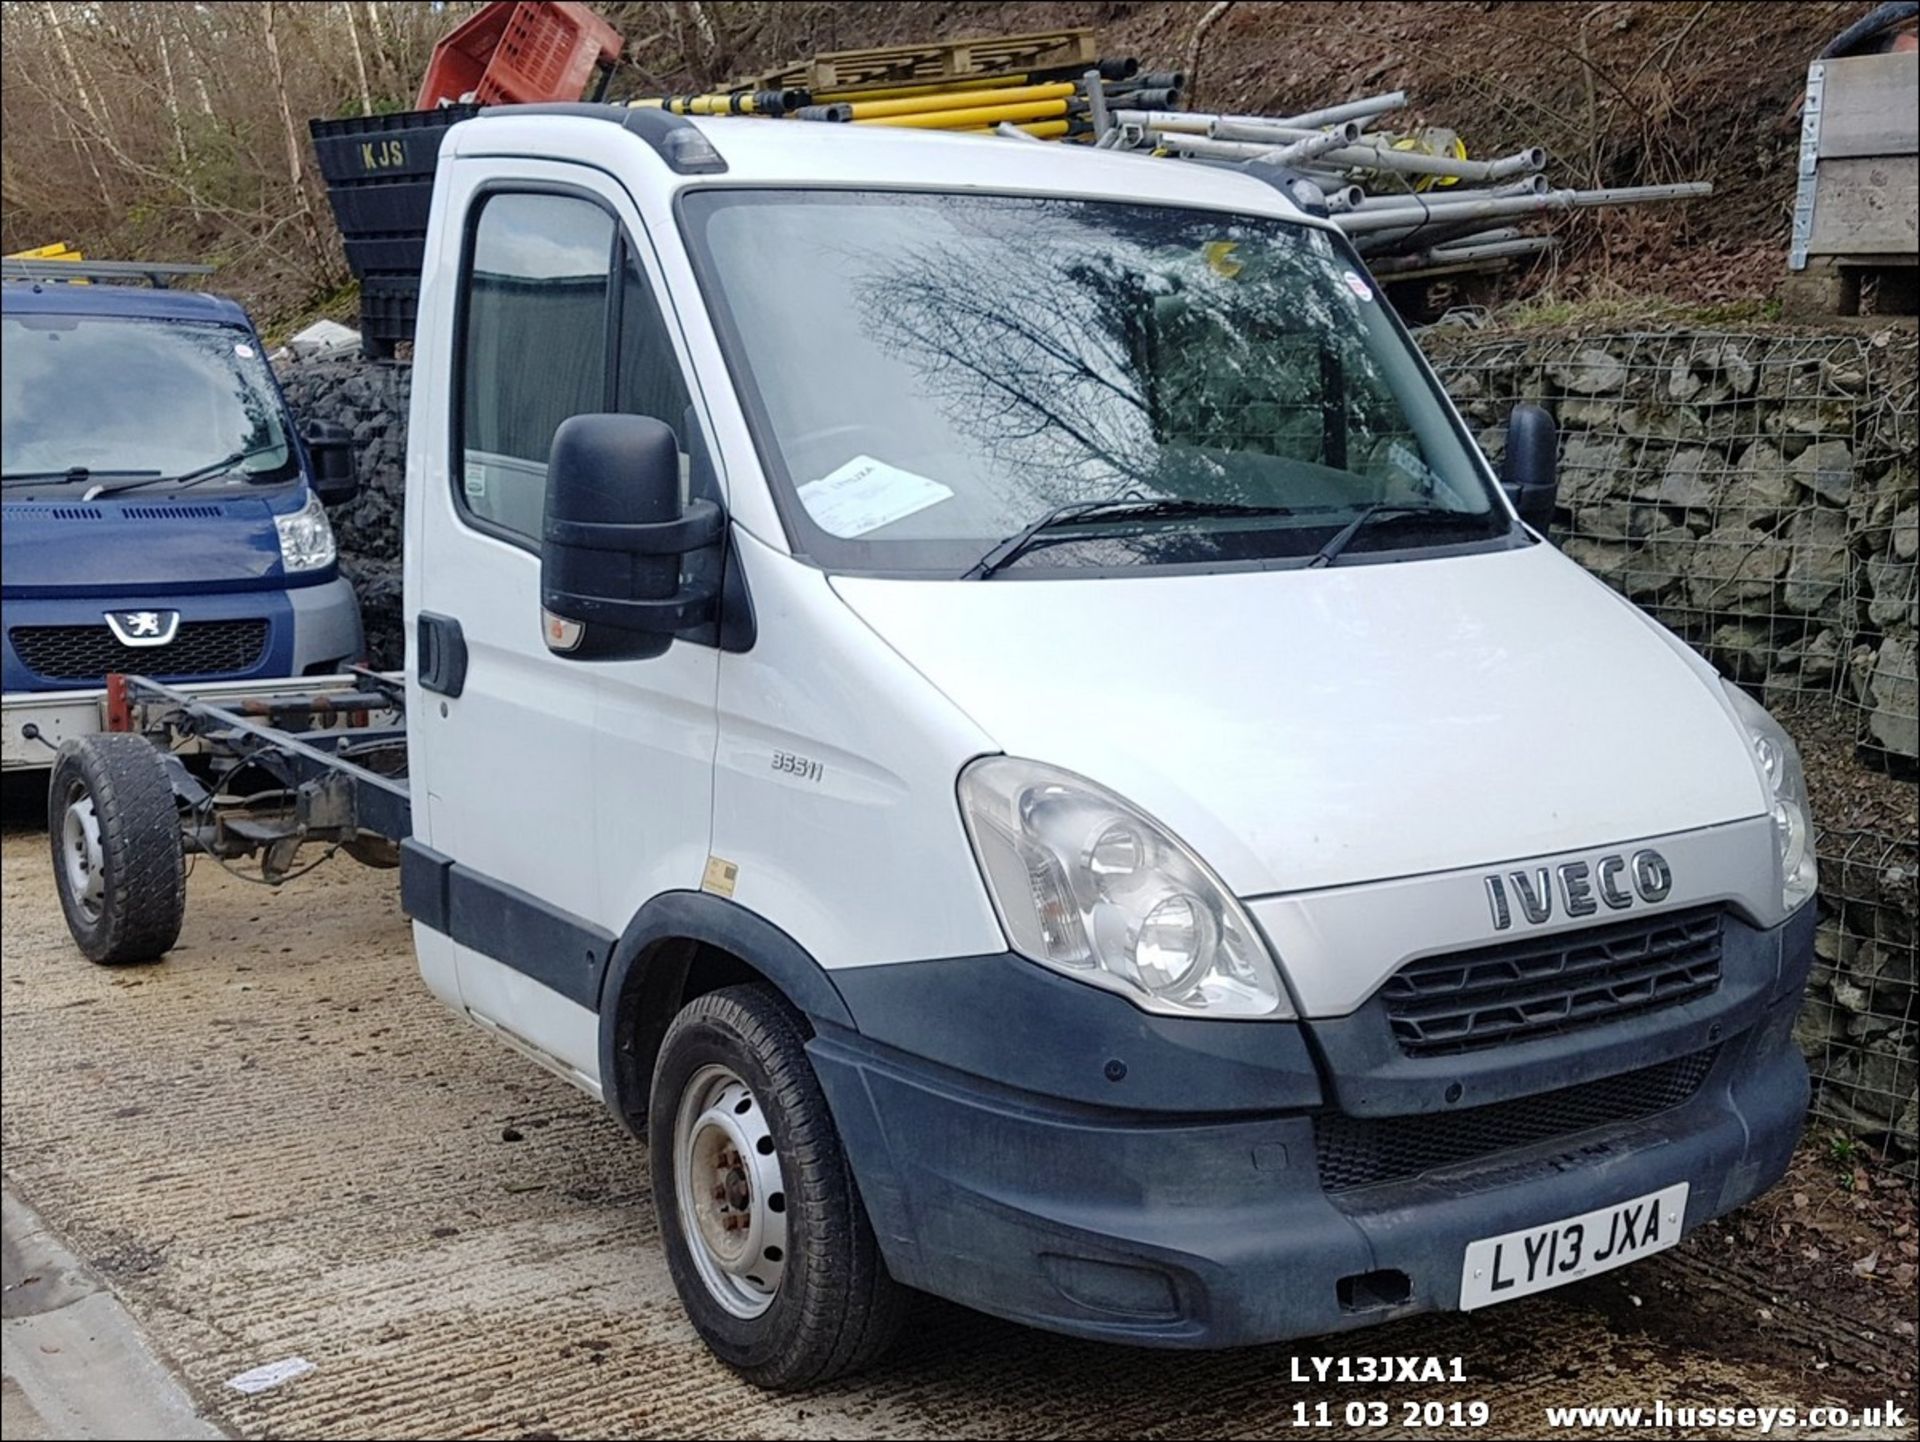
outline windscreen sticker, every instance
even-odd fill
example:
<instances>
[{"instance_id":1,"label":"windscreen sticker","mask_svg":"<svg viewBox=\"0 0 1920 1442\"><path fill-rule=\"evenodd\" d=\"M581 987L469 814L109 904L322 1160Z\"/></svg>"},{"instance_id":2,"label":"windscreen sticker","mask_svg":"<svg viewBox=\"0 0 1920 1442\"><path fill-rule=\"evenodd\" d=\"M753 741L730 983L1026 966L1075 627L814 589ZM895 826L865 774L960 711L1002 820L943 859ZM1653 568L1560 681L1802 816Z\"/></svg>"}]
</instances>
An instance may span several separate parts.
<instances>
[{"instance_id":1,"label":"windscreen sticker","mask_svg":"<svg viewBox=\"0 0 1920 1442\"><path fill-rule=\"evenodd\" d=\"M1238 243L1234 241L1211 241L1204 246L1204 253L1209 267L1216 273L1228 279L1238 278L1245 265L1234 254Z\"/></svg>"},{"instance_id":2,"label":"windscreen sticker","mask_svg":"<svg viewBox=\"0 0 1920 1442\"><path fill-rule=\"evenodd\" d=\"M825 476L798 487L797 492L809 515L821 528L838 537L849 538L860 536L953 497L951 489L937 481L860 454Z\"/></svg>"},{"instance_id":3,"label":"windscreen sticker","mask_svg":"<svg viewBox=\"0 0 1920 1442\"><path fill-rule=\"evenodd\" d=\"M234 354L242 359L252 359L256 355L254 350L248 343L240 342L234 345Z\"/></svg>"},{"instance_id":4,"label":"windscreen sticker","mask_svg":"<svg viewBox=\"0 0 1920 1442\"><path fill-rule=\"evenodd\" d=\"M1362 301L1370 302L1375 294L1366 281L1354 271L1348 270L1343 273L1343 280L1349 291Z\"/></svg>"},{"instance_id":5,"label":"windscreen sticker","mask_svg":"<svg viewBox=\"0 0 1920 1442\"><path fill-rule=\"evenodd\" d=\"M487 489L485 466L479 462L468 461L464 467L463 484L465 493L469 499L477 501L485 499Z\"/></svg>"}]
</instances>

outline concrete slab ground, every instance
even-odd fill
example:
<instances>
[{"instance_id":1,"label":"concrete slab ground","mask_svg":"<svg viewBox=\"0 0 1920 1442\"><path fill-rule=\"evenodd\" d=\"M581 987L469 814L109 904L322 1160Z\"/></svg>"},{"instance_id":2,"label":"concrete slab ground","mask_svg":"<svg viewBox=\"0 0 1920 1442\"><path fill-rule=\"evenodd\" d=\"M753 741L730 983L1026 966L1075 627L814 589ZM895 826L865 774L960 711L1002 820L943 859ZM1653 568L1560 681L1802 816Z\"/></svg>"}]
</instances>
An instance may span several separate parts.
<instances>
[{"instance_id":1,"label":"concrete slab ground","mask_svg":"<svg viewBox=\"0 0 1920 1442\"><path fill-rule=\"evenodd\" d=\"M104 1283L45 1228L36 1214L7 1189L0 1238L0 1346L4 1353L0 1391L0 1428L9 1442L39 1442L43 1439L209 1439L228 1435L205 1419L189 1394L155 1353L138 1323Z\"/></svg>"}]
</instances>

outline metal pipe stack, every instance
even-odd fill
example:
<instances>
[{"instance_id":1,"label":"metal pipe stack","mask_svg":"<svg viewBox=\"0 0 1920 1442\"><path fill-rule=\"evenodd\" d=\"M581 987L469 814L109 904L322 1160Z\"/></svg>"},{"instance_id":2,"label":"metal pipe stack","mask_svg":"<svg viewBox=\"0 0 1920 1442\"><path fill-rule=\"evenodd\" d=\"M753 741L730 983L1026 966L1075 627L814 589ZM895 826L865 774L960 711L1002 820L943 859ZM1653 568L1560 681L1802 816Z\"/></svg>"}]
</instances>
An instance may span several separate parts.
<instances>
[{"instance_id":1,"label":"metal pipe stack","mask_svg":"<svg viewBox=\"0 0 1920 1442\"><path fill-rule=\"evenodd\" d=\"M746 89L633 101L688 115L757 115L829 123L945 130L1030 140L1063 140L1229 167L1251 167L1305 209L1328 215L1382 277L1503 267L1512 259L1550 253L1557 239L1516 230L1514 221L1576 209L1692 198L1712 194L1708 182L1592 190L1555 188L1545 176L1548 154L1533 145L1498 157L1470 157L1458 135L1442 129L1382 130L1409 99L1397 90L1284 116L1202 113L1178 109L1184 77L1178 72L1142 73L1134 59L1118 59L1049 70L1004 71L911 82L874 81L835 89Z\"/></svg>"},{"instance_id":2,"label":"metal pipe stack","mask_svg":"<svg viewBox=\"0 0 1920 1442\"><path fill-rule=\"evenodd\" d=\"M1497 266L1552 251L1556 237L1519 233L1511 224L1516 218L1586 208L1694 198L1712 194L1710 182L1587 190L1554 188L1544 175L1547 152L1533 146L1496 158L1471 159L1455 134L1432 129L1402 133L1372 130L1408 102L1404 91L1393 91L1290 116L1277 117L1187 112L1157 113L1127 106L1111 111L1112 130L1095 138L1098 145L1223 164L1256 165L1303 207L1324 210L1380 276L1395 276Z\"/></svg>"}]
</instances>

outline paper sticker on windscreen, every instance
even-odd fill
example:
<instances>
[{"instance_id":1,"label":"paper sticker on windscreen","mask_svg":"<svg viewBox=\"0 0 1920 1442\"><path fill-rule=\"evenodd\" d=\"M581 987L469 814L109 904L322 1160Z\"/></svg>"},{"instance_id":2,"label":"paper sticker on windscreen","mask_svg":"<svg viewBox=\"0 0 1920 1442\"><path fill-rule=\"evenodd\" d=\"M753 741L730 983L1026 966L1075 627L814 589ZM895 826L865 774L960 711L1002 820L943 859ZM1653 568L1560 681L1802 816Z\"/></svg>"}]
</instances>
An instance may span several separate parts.
<instances>
[{"instance_id":1,"label":"paper sticker on windscreen","mask_svg":"<svg viewBox=\"0 0 1920 1442\"><path fill-rule=\"evenodd\" d=\"M797 487L797 492L810 517L823 529L840 538L858 537L951 498L953 492L942 483L861 454L823 477Z\"/></svg>"}]
</instances>

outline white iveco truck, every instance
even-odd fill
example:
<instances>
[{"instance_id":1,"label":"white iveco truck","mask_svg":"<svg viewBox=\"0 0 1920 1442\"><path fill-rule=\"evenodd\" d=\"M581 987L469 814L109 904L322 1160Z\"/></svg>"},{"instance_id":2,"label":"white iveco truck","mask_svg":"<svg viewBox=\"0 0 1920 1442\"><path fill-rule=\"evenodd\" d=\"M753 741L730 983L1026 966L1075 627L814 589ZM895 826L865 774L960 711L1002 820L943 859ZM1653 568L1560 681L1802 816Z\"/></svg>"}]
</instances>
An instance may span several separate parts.
<instances>
[{"instance_id":1,"label":"white iveco truck","mask_svg":"<svg viewBox=\"0 0 1920 1442\"><path fill-rule=\"evenodd\" d=\"M491 112L449 130L439 158L415 353L406 504L405 785L346 768L406 836L402 887L427 985L452 1008L594 1095L646 1141L666 1258L695 1326L720 1357L761 1386L802 1387L872 1360L913 1288L1066 1334L1160 1347L1226 1347L1519 1298L1656 1252L1775 1181L1799 1136L1808 1077L1790 1034L1812 954L1814 867L1800 760L1776 723L1681 643L1542 539L1554 500L1554 433L1544 411L1518 408L1497 478L1341 234L1247 171L992 138L536 105ZM56 851L63 805L92 785L79 758L56 776ZM315 804L304 836L337 833L341 812Z\"/></svg>"}]
</instances>

